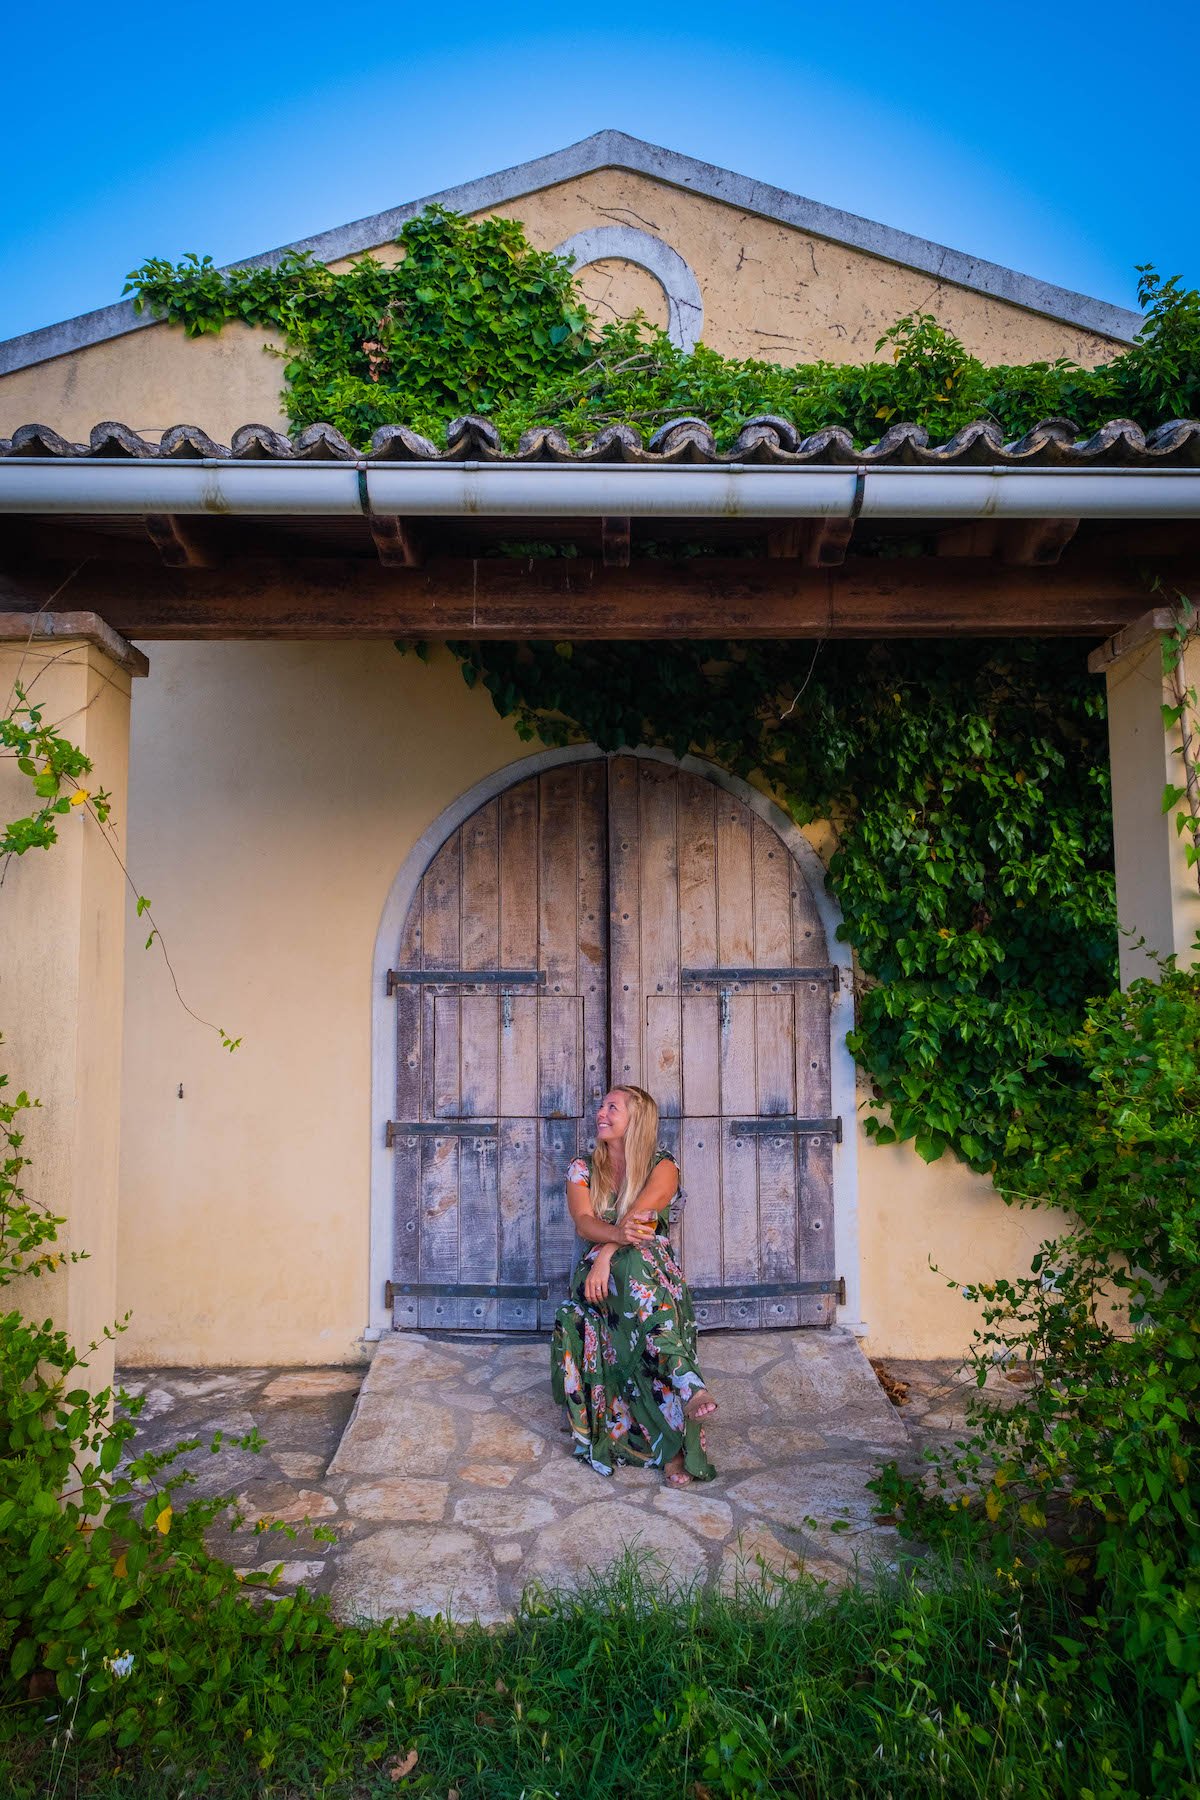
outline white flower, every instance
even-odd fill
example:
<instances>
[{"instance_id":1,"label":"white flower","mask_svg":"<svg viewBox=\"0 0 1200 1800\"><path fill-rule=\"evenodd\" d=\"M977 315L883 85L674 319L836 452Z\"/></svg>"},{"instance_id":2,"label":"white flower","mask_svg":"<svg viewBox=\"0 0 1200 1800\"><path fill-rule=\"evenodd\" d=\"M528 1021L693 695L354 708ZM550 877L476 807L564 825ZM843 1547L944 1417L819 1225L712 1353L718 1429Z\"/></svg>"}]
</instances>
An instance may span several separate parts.
<instances>
[{"instance_id":1,"label":"white flower","mask_svg":"<svg viewBox=\"0 0 1200 1800\"><path fill-rule=\"evenodd\" d=\"M124 1679L131 1673L135 1660L133 1652L121 1652L112 1657L103 1658L105 1668L118 1679Z\"/></svg>"}]
</instances>

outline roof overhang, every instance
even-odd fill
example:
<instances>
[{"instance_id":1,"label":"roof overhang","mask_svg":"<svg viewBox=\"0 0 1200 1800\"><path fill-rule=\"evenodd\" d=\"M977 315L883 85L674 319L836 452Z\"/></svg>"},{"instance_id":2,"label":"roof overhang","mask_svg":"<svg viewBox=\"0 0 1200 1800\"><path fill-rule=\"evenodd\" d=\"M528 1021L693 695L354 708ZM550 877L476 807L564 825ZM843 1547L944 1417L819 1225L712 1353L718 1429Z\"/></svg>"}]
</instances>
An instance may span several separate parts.
<instances>
[{"instance_id":1,"label":"roof overhang","mask_svg":"<svg viewBox=\"0 0 1200 1800\"><path fill-rule=\"evenodd\" d=\"M749 420L729 452L718 452L702 421L674 421L646 444L629 426L611 427L580 449L552 430L533 432L508 456L487 420L454 421L443 452L402 426L383 427L364 456L326 425L310 427L293 440L254 426L235 433L231 454L192 427L174 427L155 445L116 424L97 425L85 447L31 425L0 446L0 609L35 614L51 604L92 611L126 637L759 637L1061 634L1105 638L1144 614L1156 590L1200 592L1200 423L1176 420L1147 435L1119 420L1082 440L1062 421L1049 421L1007 445L991 423L977 422L940 447L914 426L896 426L866 449L835 428L800 439L784 419Z\"/></svg>"}]
</instances>

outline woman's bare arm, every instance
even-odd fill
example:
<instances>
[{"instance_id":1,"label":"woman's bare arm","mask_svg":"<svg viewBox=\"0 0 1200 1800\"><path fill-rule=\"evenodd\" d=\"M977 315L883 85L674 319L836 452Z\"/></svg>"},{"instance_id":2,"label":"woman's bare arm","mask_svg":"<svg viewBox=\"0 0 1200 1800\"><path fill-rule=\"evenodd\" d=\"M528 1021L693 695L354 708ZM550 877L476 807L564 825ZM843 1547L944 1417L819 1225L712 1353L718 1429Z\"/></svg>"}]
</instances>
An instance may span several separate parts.
<instances>
[{"instance_id":1,"label":"woman's bare arm","mask_svg":"<svg viewBox=\"0 0 1200 1800\"><path fill-rule=\"evenodd\" d=\"M636 1203L636 1215L647 1215L661 1213L670 1205L679 1191L679 1169L673 1159L667 1157L655 1167Z\"/></svg>"},{"instance_id":2,"label":"woman's bare arm","mask_svg":"<svg viewBox=\"0 0 1200 1800\"><path fill-rule=\"evenodd\" d=\"M581 1237L592 1243L611 1246L625 1246L642 1242L649 1236L652 1229L647 1220L630 1215L615 1225L604 1221L596 1217L588 1185L579 1180L567 1183L568 1206L577 1231Z\"/></svg>"}]
</instances>

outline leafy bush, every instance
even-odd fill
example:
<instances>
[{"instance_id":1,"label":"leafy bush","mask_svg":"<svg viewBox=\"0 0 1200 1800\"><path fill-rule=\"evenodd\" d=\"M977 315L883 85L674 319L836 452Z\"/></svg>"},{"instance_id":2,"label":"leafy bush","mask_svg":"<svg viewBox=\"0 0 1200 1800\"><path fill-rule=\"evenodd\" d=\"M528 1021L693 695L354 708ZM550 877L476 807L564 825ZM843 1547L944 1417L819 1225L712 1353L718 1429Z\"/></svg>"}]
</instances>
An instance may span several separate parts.
<instances>
[{"instance_id":1,"label":"leafy bush","mask_svg":"<svg viewBox=\"0 0 1200 1800\"><path fill-rule=\"evenodd\" d=\"M273 328L287 341L283 409L294 428L327 421L364 448L377 427L401 421L437 439L454 416L467 412L492 417L509 447L530 427L554 424L576 441L615 421L650 429L680 415L701 417L727 446L748 417L765 412L786 416L802 434L835 424L868 444L891 422L922 424L940 441L973 419L991 418L1013 437L1049 416L1065 416L1087 431L1115 416L1129 416L1145 427L1200 412L1200 294L1142 267L1138 292L1147 317L1136 344L1096 370L1066 360L987 368L930 314L915 313L898 320L876 343L889 359L858 366L821 361L794 366L725 357L702 345L687 354L640 318L595 324L566 261L531 249L518 223L504 219L470 220L434 207L406 224L397 240L404 257L392 263L368 253L337 273L303 255L287 255L272 266L218 271L209 258L150 259L127 278L136 305L179 324L192 336L217 332L230 320Z\"/></svg>"},{"instance_id":2,"label":"leafy bush","mask_svg":"<svg viewBox=\"0 0 1200 1800\"><path fill-rule=\"evenodd\" d=\"M1086 1083L1071 1094L1057 1132L1033 1145L1020 1181L1011 1170L1003 1183L1012 1201L1061 1206L1073 1219L1068 1230L1041 1245L1026 1278L972 1284L986 1309L974 1352L980 1386L996 1359L1028 1363L1032 1380L1012 1407L976 1402L970 1435L952 1456L936 1459L929 1487L900 1480L893 1468L878 1490L926 1536L966 1534L999 1565L1068 1576L1086 1614L1099 1621L1117 1656L1134 1665L1154 1713L1155 1792L1177 1794L1198 1777L1194 1748L1200 1703L1200 965L1185 971L1167 959L1159 976L1090 1004L1075 1044ZM1078 1664L1083 1646L1064 1646Z\"/></svg>"}]
</instances>

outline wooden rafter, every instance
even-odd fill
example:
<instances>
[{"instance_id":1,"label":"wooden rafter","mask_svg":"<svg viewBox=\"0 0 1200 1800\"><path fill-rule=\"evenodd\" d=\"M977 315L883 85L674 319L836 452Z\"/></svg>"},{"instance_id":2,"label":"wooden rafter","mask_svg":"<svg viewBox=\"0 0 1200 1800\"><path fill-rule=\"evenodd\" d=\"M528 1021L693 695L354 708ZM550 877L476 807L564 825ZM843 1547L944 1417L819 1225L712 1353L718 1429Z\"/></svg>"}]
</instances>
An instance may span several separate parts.
<instances>
[{"instance_id":1,"label":"wooden rafter","mask_svg":"<svg viewBox=\"0 0 1200 1800\"><path fill-rule=\"evenodd\" d=\"M855 522L850 518L827 518L796 520L772 529L767 535L767 553L769 558L778 560L795 559L810 568L834 567L843 563L853 534Z\"/></svg>"},{"instance_id":2,"label":"wooden rafter","mask_svg":"<svg viewBox=\"0 0 1200 1800\"><path fill-rule=\"evenodd\" d=\"M602 561L605 567L625 568L629 566L631 555L631 522L629 517L606 517L601 520Z\"/></svg>"},{"instance_id":3,"label":"wooden rafter","mask_svg":"<svg viewBox=\"0 0 1200 1800\"><path fill-rule=\"evenodd\" d=\"M171 568L203 569L217 567L221 560L221 552L206 529L204 521L174 514L145 515L146 533L158 550L164 564Z\"/></svg>"},{"instance_id":4,"label":"wooden rafter","mask_svg":"<svg viewBox=\"0 0 1200 1800\"><path fill-rule=\"evenodd\" d=\"M419 568L425 560L423 541L420 533L409 521L393 515L369 514L368 520L379 561L383 566L391 568Z\"/></svg>"},{"instance_id":5,"label":"wooden rafter","mask_svg":"<svg viewBox=\"0 0 1200 1800\"><path fill-rule=\"evenodd\" d=\"M1063 551L1079 529L1080 520L1068 518L1011 521L1002 527L1000 546L1002 561L1011 566L1047 567L1058 563Z\"/></svg>"}]
</instances>

